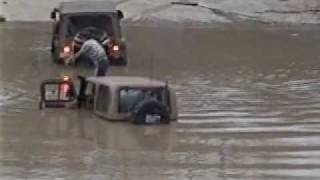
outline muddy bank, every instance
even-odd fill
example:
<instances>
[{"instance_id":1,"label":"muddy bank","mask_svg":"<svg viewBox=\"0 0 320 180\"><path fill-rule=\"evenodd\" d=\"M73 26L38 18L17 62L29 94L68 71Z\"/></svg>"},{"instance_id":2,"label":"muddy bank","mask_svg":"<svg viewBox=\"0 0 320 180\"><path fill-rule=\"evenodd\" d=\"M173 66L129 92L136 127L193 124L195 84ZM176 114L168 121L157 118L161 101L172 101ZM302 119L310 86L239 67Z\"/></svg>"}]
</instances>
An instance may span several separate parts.
<instances>
[{"instance_id":1,"label":"muddy bank","mask_svg":"<svg viewBox=\"0 0 320 180\"><path fill-rule=\"evenodd\" d=\"M122 10L125 14L127 22L139 22L156 23L159 21L197 23L227 23L248 21L266 23L315 24L320 23L320 2L316 0L310 0L306 1L298 0L189 0L189 2L193 2L198 4L193 6L175 5L171 4L172 0L112 0L118 4L118 9ZM0 4L0 8L7 19L11 21L49 21L49 14L52 8L56 7L61 0L12 0L8 1L2 0Z\"/></svg>"}]
</instances>

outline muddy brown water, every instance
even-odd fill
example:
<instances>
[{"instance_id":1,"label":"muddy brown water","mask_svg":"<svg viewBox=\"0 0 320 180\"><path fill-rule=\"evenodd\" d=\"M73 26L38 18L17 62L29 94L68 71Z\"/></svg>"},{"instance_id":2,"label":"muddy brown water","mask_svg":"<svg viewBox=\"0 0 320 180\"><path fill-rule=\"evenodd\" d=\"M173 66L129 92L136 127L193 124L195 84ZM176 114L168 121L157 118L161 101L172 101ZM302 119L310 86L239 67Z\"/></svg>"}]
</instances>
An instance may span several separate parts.
<instances>
[{"instance_id":1,"label":"muddy brown water","mask_svg":"<svg viewBox=\"0 0 320 180\"><path fill-rule=\"evenodd\" d=\"M124 180L175 179L179 180L190 179L226 180L237 179L291 179L319 179L320 157L320 81L319 48L320 36L318 27L284 27L249 25L218 25L208 28L187 28L183 26L168 27L126 26L124 32L129 49L130 65L125 68L114 67L109 74L151 76L168 81L176 89L179 100L179 121L168 126L134 126L128 123L113 123L98 118L86 111L68 110L38 110L39 85L42 80L66 74L74 74L74 68L57 65L51 62L49 53L50 23L5 23L0 26L0 179L16 180L21 179L95 179L119 179ZM81 72L91 74L91 70L81 70Z\"/></svg>"}]
</instances>

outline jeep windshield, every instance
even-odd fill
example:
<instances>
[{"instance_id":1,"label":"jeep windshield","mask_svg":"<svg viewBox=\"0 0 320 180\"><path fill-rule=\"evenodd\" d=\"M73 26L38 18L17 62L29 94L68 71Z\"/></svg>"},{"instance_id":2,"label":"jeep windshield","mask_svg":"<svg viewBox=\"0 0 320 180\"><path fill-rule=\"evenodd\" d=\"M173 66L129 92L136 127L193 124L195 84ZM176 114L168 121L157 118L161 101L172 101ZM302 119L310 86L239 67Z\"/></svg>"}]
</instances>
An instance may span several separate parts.
<instances>
[{"instance_id":1,"label":"jeep windshield","mask_svg":"<svg viewBox=\"0 0 320 180\"><path fill-rule=\"evenodd\" d=\"M102 14L96 15L98 14L88 15L74 15L68 16L67 26L66 37L73 37L80 31L85 28L90 27L94 27L98 29L106 32L109 36L113 36L114 32L112 20L112 15L111 13L109 14Z\"/></svg>"},{"instance_id":2,"label":"jeep windshield","mask_svg":"<svg viewBox=\"0 0 320 180\"><path fill-rule=\"evenodd\" d=\"M134 107L136 105L140 102L145 100L148 99L152 99L156 100L160 102L163 102L163 94L165 93L163 88L158 88L152 89L146 88L148 89L142 88L124 88L120 90L119 105L119 112L130 112Z\"/></svg>"}]
</instances>

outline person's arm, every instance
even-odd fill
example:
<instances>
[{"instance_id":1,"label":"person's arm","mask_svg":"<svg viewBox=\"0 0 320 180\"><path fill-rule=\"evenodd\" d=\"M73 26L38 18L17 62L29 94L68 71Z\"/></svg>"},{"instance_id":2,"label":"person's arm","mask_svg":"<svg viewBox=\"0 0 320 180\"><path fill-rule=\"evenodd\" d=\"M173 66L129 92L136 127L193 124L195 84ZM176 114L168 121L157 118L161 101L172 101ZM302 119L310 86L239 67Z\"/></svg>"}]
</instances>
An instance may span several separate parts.
<instances>
[{"instance_id":1,"label":"person's arm","mask_svg":"<svg viewBox=\"0 0 320 180\"><path fill-rule=\"evenodd\" d=\"M79 57L82 53L81 49L76 53L74 54L72 60L73 58L73 62L74 61L79 58Z\"/></svg>"},{"instance_id":2,"label":"person's arm","mask_svg":"<svg viewBox=\"0 0 320 180\"><path fill-rule=\"evenodd\" d=\"M67 61L67 64L73 63L77 60L75 59L78 59L82 53L86 53L88 50L88 46L84 43L81 47L79 51L76 53L72 55L71 56Z\"/></svg>"}]
</instances>

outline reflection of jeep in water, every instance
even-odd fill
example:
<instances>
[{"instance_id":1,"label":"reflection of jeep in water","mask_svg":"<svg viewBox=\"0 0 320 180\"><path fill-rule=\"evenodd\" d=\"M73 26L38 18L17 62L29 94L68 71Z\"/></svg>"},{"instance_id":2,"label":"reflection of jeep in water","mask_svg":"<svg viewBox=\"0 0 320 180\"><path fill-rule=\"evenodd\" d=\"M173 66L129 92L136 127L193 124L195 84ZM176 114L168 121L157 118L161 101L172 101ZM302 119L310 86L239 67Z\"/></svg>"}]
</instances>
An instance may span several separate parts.
<instances>
[{"instance_id":1,"label":"reflection of jeep in water","mask_svg":"<svg viewBox=\"0 0 320 180\"><path fill-rule=\"evenodd\" d=\"M129 120L136 124L170 123L170 121L177 119L177 109L175 92L164 82L147 78L137 77L115 76L109 76L105 77L98 77L80 78L80 87L77 95L76 95L72 81L59 80L49 81L48 80L43 82L41 91L42 98L41 107L64 107L68 102L67 100L73 101L77 97L79 107L83 107L91 110L97 115L109 120ZM70 84L70 88L65 88L66 84ZM60 97L69 97L69 99L62 98Z\"/></svg>"},{"instance_id":2,"label":"reflection of jeep in water","mask_svg":"<svg viewBox=\"0 0 320 180\"><path fill-rule=\"evenodd\" d=\"M123 13L119 10L116 10L114 3L103 1L72 1L70 2L62 2L59 8L55 8L51 14L51 17L54 21L53 34L51 46L51 51L55 61L63 63L65 59L71 56L72 53L79 51L83 42L89 38L94 38L99 40L105 47L106 52L112 65L127 65L126 47L122 39L121 34L120 21L123 17ZM82 33L85 29L90 27L97 29L97 33L93 33L92 37L84 36ZM109 35L110 41L103 43Z\"/></svg>"}]
</instances>

